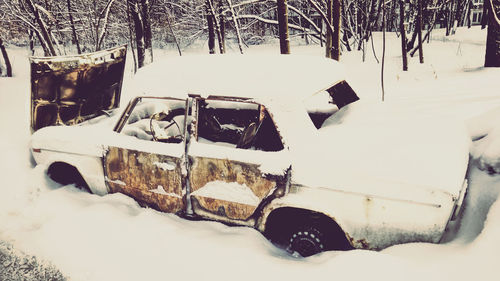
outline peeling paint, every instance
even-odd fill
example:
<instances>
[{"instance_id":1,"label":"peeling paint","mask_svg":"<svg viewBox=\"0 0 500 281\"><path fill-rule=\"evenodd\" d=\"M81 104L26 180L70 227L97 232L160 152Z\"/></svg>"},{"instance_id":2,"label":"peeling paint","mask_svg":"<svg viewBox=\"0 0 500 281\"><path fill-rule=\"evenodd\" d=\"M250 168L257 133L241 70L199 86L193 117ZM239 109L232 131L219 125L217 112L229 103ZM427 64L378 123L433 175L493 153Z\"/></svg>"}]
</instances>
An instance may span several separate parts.
<instances>
[{"instance_id":1,"label":"peeling paint","mask_svg":"<svg viewBox=\"0 0 500 281\"><path fill-rule=\"evenodd\" d=\"M102 114L104 110L110 110L119 107L126 52L126 45L116 48L88 54L66 56L37 58L30 57L31 69L31 130L35 131L43 127L53 125L74 125Z\"/></svg>"},{"instance_id":2,"label":"peeling paint","mask_svg":"<svg viewBox=\"0 0 500 281\"><path fill-rule=\"evenodd\" d=\"M175 157L149 153L113 147L110 147L105 159L105 168L106 174L109 179L107 183L111 193L119 192L130 196L135 199L140 203L164 212L175 213L184 211L185 207L185 203L183 189L183 182L181 172L181 159ZM175 163L175 169L171 170L164 170L153 163L167 163Z\"/></svg>"},{"instance_id":3,"label":"peeling paint","mask_svg":"<svg viewBox=\"0 0 500 281\"><path fill-rule=\"evenodd\" d=\"M266 198L277 185L277 179L268 178L262 177L258 165L239 162L226 159L218 159L199 157L190 157L191 164L190 183L192 193L196 195L196 191L206 186L208 182L220 181L228 183L234 182L240 185L246 185L258 199L260 203L265 198ZM245 220L251 217L257 208L256 206L200 196L195 196L198 204L194 206L196 214L196 208L200 208L213 214L232 219L241 220Z\"/></svg>"}]
</instances>

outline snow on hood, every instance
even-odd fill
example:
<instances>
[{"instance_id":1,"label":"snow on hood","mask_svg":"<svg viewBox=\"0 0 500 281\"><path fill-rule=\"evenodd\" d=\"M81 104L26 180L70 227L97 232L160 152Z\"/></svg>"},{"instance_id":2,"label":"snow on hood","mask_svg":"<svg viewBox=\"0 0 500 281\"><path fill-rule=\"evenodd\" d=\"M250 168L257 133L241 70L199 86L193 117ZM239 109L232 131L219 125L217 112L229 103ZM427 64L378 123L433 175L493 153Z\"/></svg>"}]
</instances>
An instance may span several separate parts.
<instances>
[{"instance_id":1,"label":"snow on hood","mask_svg":"<svg viewBox=\"0 0 500 281\"><path fill-rule=\"evenodd\" d=\"M344 107L324 122L315 139L292 153L299 157L293 162L294 181L304 185L313 186L331 187L338 189L377 195L386 195L398 193L404 198L406 191L416 188L431 191L436 189L457 196L463 183L467 167L470 141L464 124L448 120L439 120L414 115L411 109L399 106L396 108L389 104L373 104L357 102Z\"/></svg>"},{"instance_id":2,"label":"snow on hood","mask_svg":"<svg viewBox=\"0 0 500 281\"><path fill-rule=\"evenodd\" d=\"M102 147L103 141L102 137L112 131L111 128L106 128L102 126L94 125L89 125L87 126L53 126L45 127L37 131L32 135L31 142L31 147L34 148L71 153L93 156L102 156Z\"/></svg>"}]
</instances>

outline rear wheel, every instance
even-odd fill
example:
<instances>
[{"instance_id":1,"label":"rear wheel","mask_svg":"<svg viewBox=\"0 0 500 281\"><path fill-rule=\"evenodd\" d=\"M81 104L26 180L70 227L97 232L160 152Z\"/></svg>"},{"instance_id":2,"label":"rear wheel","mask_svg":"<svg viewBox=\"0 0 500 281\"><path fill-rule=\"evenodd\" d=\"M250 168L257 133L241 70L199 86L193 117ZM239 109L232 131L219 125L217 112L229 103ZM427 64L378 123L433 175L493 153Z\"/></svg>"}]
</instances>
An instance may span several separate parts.
<instances>
[{"instance_id":1,"label":"rear wheel","mask_svg":"<svg viewBox=\"0 0 500 281\"><path fill-rule=\"evenodd\" d=\"M283 207L272 212L268 217L264 234L272 242L285 249L294 256L298 256L307 257L324 251L335 250L348 250L353 248L347 240L346 235L336 222L324 214L308 210L295 208Z\"/></svg>"},{"instance_id":2,"label":"rear wheel","mask_svg":"<svg viewBox=\"0 0 500 281\"><path fill-rule=\"evenodd\" d=\"M324 232L321 228L317 227L304 227L298 228L292 232L288 244L287 251L294 255L298 254L303 257L307 257L321 252L326 250L326 245L327 240Z\"/></svg>"}]
</instances>

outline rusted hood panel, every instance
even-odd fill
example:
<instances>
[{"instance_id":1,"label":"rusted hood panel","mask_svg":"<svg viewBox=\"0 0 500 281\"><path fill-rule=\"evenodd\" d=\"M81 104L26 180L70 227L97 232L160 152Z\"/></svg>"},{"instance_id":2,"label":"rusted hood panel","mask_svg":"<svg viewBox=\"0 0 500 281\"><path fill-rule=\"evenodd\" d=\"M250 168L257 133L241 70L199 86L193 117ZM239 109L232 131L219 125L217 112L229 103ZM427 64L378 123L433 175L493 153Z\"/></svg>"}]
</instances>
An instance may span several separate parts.
<instances>
[{"instance_id":1,"label":"rusted hood panel","mask_svg":"<svg viewBox=\"0 0 500 281\"><path fill-rule=\"evenodd\" d=\"M126 45L115 48L88 54L52 57L30 57L31 73L31 128L33 132L41 128L52 125L74 125L102 114L104 110L114 109L119 106L125 63Z\"/></svg>"}]
</instances>

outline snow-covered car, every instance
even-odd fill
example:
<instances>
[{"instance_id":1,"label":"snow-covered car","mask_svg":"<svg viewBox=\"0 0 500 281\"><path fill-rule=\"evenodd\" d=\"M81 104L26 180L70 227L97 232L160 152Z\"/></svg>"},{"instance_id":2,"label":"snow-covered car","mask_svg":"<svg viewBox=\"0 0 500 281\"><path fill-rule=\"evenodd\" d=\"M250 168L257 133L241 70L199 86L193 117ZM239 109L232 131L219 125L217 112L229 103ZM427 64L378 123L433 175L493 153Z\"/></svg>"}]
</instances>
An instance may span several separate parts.
<instances>
[{"instance_id":1,"label":"snow-covered car","mask_svg":"<svg viewBox=\"0 0 500 281\"><path fill-rule=\"evenodd\" d=\"M401 114L387 118L386 105L368 106L361 102L344 77L344 72L338 63L329 59L301 56L239 56L225 55L171 58L144 68L134 78L135 86L131 92L138 93L120 113L116 110L73 126L50 126L39 129L32 136L31 149L36 162L46 166L48 174L54 179L63 183L76 182L96 194L123 193L133 198L142 205L184 217L217 221L231 225L252 227L263 233L271 241L303 256L307 256L328 250L360 248L377 250L396 244L411 242L439 242L451 220L457 218L468 186L464 180L467 169L469 138L463 126Z\"/></svg>"}]
</instances>

